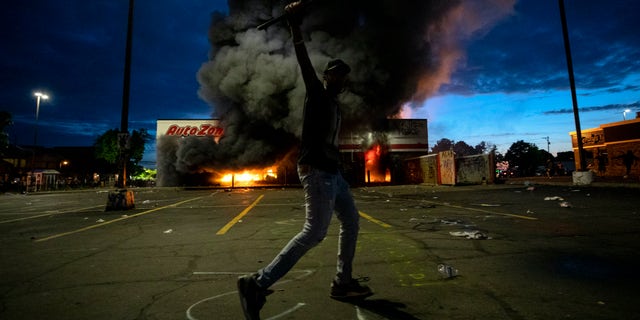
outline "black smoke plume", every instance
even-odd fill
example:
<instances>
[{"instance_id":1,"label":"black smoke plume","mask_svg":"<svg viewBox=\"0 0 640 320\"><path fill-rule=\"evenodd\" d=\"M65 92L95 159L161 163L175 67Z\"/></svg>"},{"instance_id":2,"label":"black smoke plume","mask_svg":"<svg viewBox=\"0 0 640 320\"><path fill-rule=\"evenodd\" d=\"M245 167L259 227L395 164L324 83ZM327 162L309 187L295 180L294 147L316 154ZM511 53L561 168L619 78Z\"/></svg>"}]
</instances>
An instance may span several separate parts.
<instances>
[{"instance_id":1,"label":"black smoke plume","mask_svg":"<svg viewBox=\"0 0 640 320\"><path fill-rule=\"evenodd\" d=\"M464 60L462 48L466 41L487 31L498 19L512 12L515 0L316 0L307 8L302 27L312 62L320 74L325 63L333 58L341 58L352 67L349 89L340 96L343 107L343 130L374 130L385 118L398 117L404 105L419 105L428 97L436 93L442 83L447 83L456 65ZM209 37L212 46L209 59L198 72L199 96L214 107L212 116L221 120L225 130L224 136L217 144L209 139L189 137L161 146L164 139L158 140L158 157L167 152L158 163L160 177L165 168L172 173L163 175L169 180L158 184L170 185L175 182L174 176L219 168L234 168L271 165L295 149L301 130L302 110L305 92L286 23L277 24L264 31L257 30L256 26L269 19L282 14L286 1L252 0L228 0L229 14L213 13Z\"/></svg>"}]
</instances>

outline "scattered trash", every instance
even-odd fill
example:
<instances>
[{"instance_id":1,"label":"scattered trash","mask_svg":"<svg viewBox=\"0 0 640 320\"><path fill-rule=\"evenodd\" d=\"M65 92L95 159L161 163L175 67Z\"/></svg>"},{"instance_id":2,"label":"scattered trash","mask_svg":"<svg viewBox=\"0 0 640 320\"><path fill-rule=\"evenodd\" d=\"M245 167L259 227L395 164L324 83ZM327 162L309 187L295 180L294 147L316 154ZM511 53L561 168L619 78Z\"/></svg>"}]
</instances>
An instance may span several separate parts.
<instances>
[{"instance_id":1,"label":"scattered trash","mask_svg":"<svg viewBox=\"0 0 640 320\"><path fill-rule=\"evenodd\" d=\"M464 237L467 239L471 239L482 240L489 239L489 237L484 233L480 231L476 230L467 230L463 231L453 231L449 232L450 235L458 237Z\"/></svg>"},{"instance_id":2,"label":"scattered trash","mask_svg":"<svg viewBox=\"0 0 640 320\"><path fill-rule=\"evenodd\" d=\"M102 219L99 219L95 222L100 223L102 223L106 221Z\"/></svg>"},{"instance_id":3,"label":"scattered trash","mask_svg":"<svg viewBox=\"0 0 640 320\"><path fill-rule=\"evenodd\" d=\"M441 218L440 223L447 225L454 225L463 224L463 221L461 220L443 219L442 220Z\"/></svg>"},{"instance_id":4,"label":"scattered trash","mask_svg":"<svg viewBox=\"0 0 640 320\"><path fill-rule=\"evenodd\" d=\"M528 214L532 214L535 212L531 210L527 210L526 213Z\"/></svg>"},{"instance_id":5,"label":"scattered trash","mask_svg":"<svg viewBox=\"0 0 640 320\"><path fill-rule=\"evenodd\" d=\"M437 268L437 269L441 276L445 279L450 279L455 277L458 276L458 270L451 266L447 264L439 264Z\"/></svg>"},{"instance_id":6,"label":"scattered trash","mask_svg":"<svg viewBox=\"0 0 640 320\"><path fill-rule=\"evenodd\" d=\"M498 204L490 204L483 203L479 204L475 204L482 207L498 207L502 205Z\"/></svg>"},{"instance_id":7,"label":"scattered trash","mask_svg":"<svg viewBox=\"0 0 640 320\"><path fill-rule=\"evenodd\" d=\"M401 208L400 211L404 211L402 212L407 211L409 210L406 208Z\"/></svg>"},{"instance_id":8,"label":"scattered trash","mask_svg":"<svg viewBox=\"0 0 640 320\"><path fill-rule=\"evenodd\" d=\"M146 204L148 204L152 201L148 200L145 200L141 203Z\"/></svg>"},{"instance_id":9,"label":"scattered trash","mask_svg":"<svg viewBox=\"0 0 640 320\"><path fill-rule=\"evenodd\" d=\"M565 200L561 197L557 196L553 196L549 197L545 197L544 200L547 201L563 201Z\"/></svg>"},{"instance_id":10,"label":"scattered trash","mask_svg":"<svg viewBox=\"0 0 640 320\"><path fill-rule=\"evenodd\" d=\"M563 201L559 203L560 207L567 208L571 207L571 204L570 203L566 201Z\"/></svg>"},{"instance_id":11,"label":"scattered trash","mask_svg":"<svg viewBox=\"0 0 640 320\"><path fill-rule=\"evenodd\" d=\"M167 234L174 232L173 231L173 229L169 229L167 230L166 230L162 233Z\"/></svg>"},{"instance_id":12,"label":"scattered trash","mask_svg":"<svg viewBox=\"0 0 640 320\"><path fill-rule=\"evenodd\" d=\"M129 217L128 216L127 214L124 214L120 217L125 218Z\"/></svg>"}]
</instances>

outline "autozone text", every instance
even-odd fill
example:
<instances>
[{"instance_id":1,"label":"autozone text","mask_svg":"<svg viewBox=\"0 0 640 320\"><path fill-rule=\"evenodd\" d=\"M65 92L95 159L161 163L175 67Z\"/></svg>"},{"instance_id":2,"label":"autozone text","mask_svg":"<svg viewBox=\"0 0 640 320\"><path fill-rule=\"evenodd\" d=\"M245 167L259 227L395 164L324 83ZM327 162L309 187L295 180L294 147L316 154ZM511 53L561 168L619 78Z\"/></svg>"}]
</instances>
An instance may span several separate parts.
<instances>
[{"instance_id":1,"label":"autozone text","mask_svg":"<svg viewBox=\"0 0 640 320\"><path fill-rule=\"evenodd\" d=\"M218 137L222 136L224 131L222 127L214 126L210 124L202 124L198 127L188 125L183 127L176 125L171 125L167 130L166 135L173 136L211 136Z\"/></svg>"}]
</instances>

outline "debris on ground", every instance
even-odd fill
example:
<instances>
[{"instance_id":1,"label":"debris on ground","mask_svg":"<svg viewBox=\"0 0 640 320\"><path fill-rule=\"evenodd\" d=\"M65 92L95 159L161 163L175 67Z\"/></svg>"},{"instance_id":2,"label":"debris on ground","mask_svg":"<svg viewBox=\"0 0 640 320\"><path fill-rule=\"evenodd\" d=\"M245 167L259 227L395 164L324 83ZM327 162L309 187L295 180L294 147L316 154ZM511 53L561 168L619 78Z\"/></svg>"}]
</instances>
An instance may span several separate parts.
<instances>
[{"instance_id":1,"label":"debris on ground","mask_svg":"<svg viewBox=\"0 0 640 320\"><path fill-rule=\"evenodd\" d=\"M487 236L487 234L478 230L466 230L462 231L453 231L449 232L450 235L458 237L466 237L464 238L469 239L484 240L489 239L491 238Z\"/></svg>"},{"instance_id":2,"label":"debris on ground","mask_svg":"<svg viewBox=\"0 0 640 320\"><path fill-rule=\"evenodd\" d=\"M443 279L451 279L457 276L458 276L458 270L450 265L446 264L439 264L437 268L437 270Z\"/></svg>"},{"instance_id":3,"label":"debris on ground","mask_svg":"<svg viewBox=\"0 0 640 320\"><path fill-rule=\"evenodd\" d=\"M499 207L502 205L498 204L491 204L485 203L481 203L479 204L475 204L473 205L484 207Z\"/></svg>"},{"instance_id":4,"label":"debris on ground","mask_svg":"<svg viewBox=\"0 0 640 320\"><path fill-rule=\"evenodd\" d=\"M563 201L559 203L560 207L567 208L573 207L572 206L569 202L565 201Z\"/></svg>"}]
</instances>

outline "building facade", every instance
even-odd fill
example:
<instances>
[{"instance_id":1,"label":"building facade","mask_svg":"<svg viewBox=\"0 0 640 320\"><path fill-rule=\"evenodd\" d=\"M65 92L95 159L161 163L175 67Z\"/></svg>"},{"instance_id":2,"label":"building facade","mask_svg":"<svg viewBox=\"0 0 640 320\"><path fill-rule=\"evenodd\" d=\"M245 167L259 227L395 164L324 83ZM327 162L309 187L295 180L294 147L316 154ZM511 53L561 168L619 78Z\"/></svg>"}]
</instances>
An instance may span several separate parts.
<instances>
[{"instance_id":1,"label":"building facade","mask_svg":"<svg viewBox=\"0 0 640 320\"><path fill-rule=\"evenodd\" d=\"M297 144L292 144L286 159L273 163L265 161L264 166L259 168L237 168L232 172L223 168L204 167L200 168L189 167L190 174L176 167L188 161L181 161L180 157L197 154L206 158L207 154L200 154L195 150L199 145L194 140L201 140L200 146L203 152L215 153L224 151L212 147L205 150L201 145L217 143L224 135L225 130L218 119L164 120L157 120L156 142L157 186L205 185L236 186L270 184L298 184L298 179L295 164ZM402 183L404 176L404 159L423 155L428 152L427 119L388 119L377 130L362 132L343 130L339 138L339 149L345 177L352 185L361 185L369 183Z\"/></svg>"},{"instance_id":2,"label":"building facade","mask_svg":"<svg viewBox=\"0 0 640 320\"><path fill-rule=\"evenodd\" d=\"M640 112L638 112L635 119L603 124L596 128L581 130L583 149L583 154L581 155L578 149L577 136L576 132L570 132L576 167L577 169L583 156L588 168L583 168L594 172L596 176L607 177L625 177L634 176L636 177L640 175Z\"/></svg>"}]
</instances>

